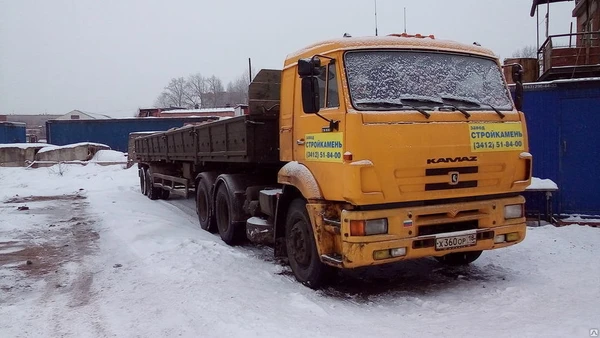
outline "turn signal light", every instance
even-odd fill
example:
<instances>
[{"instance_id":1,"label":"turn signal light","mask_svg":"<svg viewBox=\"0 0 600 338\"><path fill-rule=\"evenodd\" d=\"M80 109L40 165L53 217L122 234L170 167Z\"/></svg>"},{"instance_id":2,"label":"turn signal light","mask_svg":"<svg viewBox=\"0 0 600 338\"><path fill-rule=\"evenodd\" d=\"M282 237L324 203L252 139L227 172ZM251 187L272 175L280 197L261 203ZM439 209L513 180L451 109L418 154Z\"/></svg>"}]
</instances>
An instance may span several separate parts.
<instances>
[{"instance_id":1,"label":"turn signal light","mask_svg":"<svg viewBox=\"0 0 600 338\"><path fill-rule=\"evenodd\" d=\"M388 231L388 223L386 218L381 219L367 220L350 220L350 232L352 236L366 236L382 234L386 234Z\"/></svg>"},{"instance_id":2,"label":"turn signal light","mask_svg":"<svg viewBox=\"0 0 600 338\"><path fill-rule=\"evenodd\" d=\"M363 220L351 220L350 223L350 231L352 236L365 236L365 221Z\"/></svg>"}]
</instances>

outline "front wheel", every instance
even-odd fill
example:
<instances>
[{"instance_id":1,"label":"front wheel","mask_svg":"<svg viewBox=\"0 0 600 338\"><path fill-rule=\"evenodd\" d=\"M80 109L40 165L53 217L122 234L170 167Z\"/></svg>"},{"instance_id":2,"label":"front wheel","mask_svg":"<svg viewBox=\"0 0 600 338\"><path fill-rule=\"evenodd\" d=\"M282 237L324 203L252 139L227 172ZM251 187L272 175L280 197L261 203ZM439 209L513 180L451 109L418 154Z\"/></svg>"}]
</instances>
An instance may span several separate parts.
<instances>
[{"instance_id":1,"label":"front wheel","mask_svg":"<svg viewBox=\"0 0 600 338\"><path fill-rule=\"evenodd\" d=\"M335 272L335 268L322 263L319 257L315 241L311 222L306 209L306 202L302 199L296 199L290 204L286 221L286 246L289 263L297 280L307 286L314 289L318 288L329 282L332 276Z\"/></svg>"},{"instance_id":2,"label":"front wheel","mask_svg":"<svg viewBox=\"0 0 600 338\"><path fill-rule=\"evenodd\" d=\"M478 258L479 258L483 251L471 251L469 252L465 252L453 253L440 257L435 257L437 261L446 265L455 266L467 265L473 262Z\"/></svg>"}]
</instances>

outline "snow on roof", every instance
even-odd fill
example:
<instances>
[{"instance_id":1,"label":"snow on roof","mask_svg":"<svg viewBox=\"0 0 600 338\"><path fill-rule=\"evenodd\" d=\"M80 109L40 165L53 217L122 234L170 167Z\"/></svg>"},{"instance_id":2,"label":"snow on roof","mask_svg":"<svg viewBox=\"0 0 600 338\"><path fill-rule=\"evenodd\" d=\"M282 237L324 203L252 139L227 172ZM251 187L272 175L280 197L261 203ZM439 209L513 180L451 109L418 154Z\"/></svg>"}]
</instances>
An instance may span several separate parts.
<instances>
[{"instance_id":1,"label":"snow on roof","mask_svg":"<svg viewBox=\"0 0 600 338\"><path fill-rule=\"evenodd\" d=\"M77 110L73 110L66 114L65 115L73 113L77 113L87 115L90 117L97 119L112 119L112 117L103 114L93 113L76 109Z\"/></svg>"},{"instance_id":2,"label":"snow on roof","mask_svg":"<svg viewBox=\"0 0 600 338\"><path fill-rule=\"evenodd\" d=\"M38 148L51 147L53 146L48 144L42 143L11 143L9 144L0 144L0 148L18 148L22 149L33 148Z\"/></svg>"},{"instance_id":3,"label":"snow on roof","mask_svg":"<svg viewBox=\"0 0 600 338\"><path fill-rule=\"evenodd\" d=\"M5 121L0 121L0 125L4 125L21 126L26 126L26 123L22 122Z\"/></svg>"},{"instance_id":4,"label":"snow on roof","mask_svg":"<svg viewBox=\"0 0 600 338\"><path fill-rule=\"evenodd\" d=\"M231 107L227 107L229 108L215 108L193 109L181 109L165 111L162 111L161 114L180 114L201 113L209 113L230 112L235 112L235 109Z\"/></svg>"},{"instance_id":5,"label":"snow on roof","mask_svg":"<svg viewBox=\"0 0 600 338\"><path fill-rule=\"evenodd\" d=\"M525 83L523 84L525 88L530 87L536 87L544 85L558 84L563 83L585 82L598 81L600 81L600 77L589 77L585 78L581 78L565 79L560 79L548 81L533 82ZM568 66L564 68L568 68L571 66ZM556 68L561 68L559 67L553 67Z\"/></svg>"},{"instance_id":6,"label":"snow on roof","mask_svg":"<svg viewBox=\"0 0 600 338\"><path fill-rule=\"evenodd\" d=\"M93 113L84 112L84 114L86 114L97 119L110 119L113 118L107 115L94 113Z\"/></svg>"},{"instance_id":7,"label":"snow on roof","mask_svg":"<svg viewBox=\"0 0 600 338\"><path fill-rule=\"evenodd\" d=\"M92 146L105 147L109 149L110 149L110 147L106 145L98 143L88 142L79 142L81 143L77 143L60 146L56 146L54 145L46 147L40 150L38 153L42 153L59 149L75 148L81 146Z\"/></svg>"},{"instance_id":8,"label":"snow on roof","mask_svg":"<svg viewBox=\"0 0 600 338\"><path fill-rule=\"evenodd\" d=\"M304 55L309 55L327 52L327 51L368 48L407 48L445 50L450 51L465 52L492 57L494 57L494 53L489 49L476 45L471 45L448 40L432 39L428 37L424 38L389 36L382 36L376 37L370 36L364 37L338 38L315 43L288 55L285 64L286 67L290 65Z\"/></svg>"}]
</instances>

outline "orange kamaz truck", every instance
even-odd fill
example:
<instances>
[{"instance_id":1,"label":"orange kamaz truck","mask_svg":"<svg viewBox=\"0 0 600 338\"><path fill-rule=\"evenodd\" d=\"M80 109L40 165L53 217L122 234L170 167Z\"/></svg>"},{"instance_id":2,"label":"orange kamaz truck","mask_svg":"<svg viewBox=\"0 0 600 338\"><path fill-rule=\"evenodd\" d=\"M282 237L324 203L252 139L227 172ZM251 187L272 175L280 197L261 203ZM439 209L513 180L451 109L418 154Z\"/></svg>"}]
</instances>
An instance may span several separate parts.
<instances>
[{"instance_id":1,"label":"orange kamaz truck","mask_svg":"<svg viewBox=\"0 0 600 338\"><path fill-rule=\"evenodd\" d=\"M446 264L468 264L478 258L483 251L507 247L523 240L526 232L523 191L530 183L532 158L529 153L525 117L519 110L522 87L519 82L520 68L514 64L513 76L517 82L514 102L509 91L498 58L489 50L478 46L438 40L431 36L410 36L404 34L382 37L344 38L320 42L288 55L281 70L261 70L249 86L249 114L196 126L188 126L135 139L135 152L139 170L141 192L152 199L167 198L172 194L195 197L200 226L207 231L218 232L225 243L233 244L245 241L274 245L275 255L286 257L297 280L315 289L327 281L337 269L349 269L431 256Z\"/></svg>"}]
</instances>

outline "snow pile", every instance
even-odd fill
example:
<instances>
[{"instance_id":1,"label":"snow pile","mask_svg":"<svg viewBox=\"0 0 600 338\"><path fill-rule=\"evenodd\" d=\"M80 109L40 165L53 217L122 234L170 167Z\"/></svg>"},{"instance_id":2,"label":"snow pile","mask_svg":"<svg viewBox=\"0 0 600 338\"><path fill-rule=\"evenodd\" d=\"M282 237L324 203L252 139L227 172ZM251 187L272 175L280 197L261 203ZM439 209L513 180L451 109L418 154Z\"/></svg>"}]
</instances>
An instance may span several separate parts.
<instances>
[{"instance_id":1,"label":"snow pile","mask_svg":"<svg viewBox=\"0 0 600 338\"><path fill-rule=\"evenodd\" d=\"M542 179L534 177L532 177L531 184L525 189L528 190L558 190L558 188L557 184L550 179Z\"/></svg>"},{"instance_id":2,"label":"snow pile","mask_svg":"<svg viewBox=\"0 0 600 338\"><path fill-rule=\"evenodd\" d=\"M0 168L0 200L31 195L42 196L80 193L86 197L84 201L64 204L67 209L62 209L52 200L28 203L31 211L16 211L17 203L0 204L0 259L7 243L13 241L19 247L29 237L43 245L58 236L77 234L78 227L89 227L97 236L79 255L61 263L47 274L40 276L26 274L21 265L2 265L0 269L0 337L230 337L355 337L441 336L502 337L588 337L590 328L599 326L600 270L596 268L600 254L600 229L580 226L530 228L524 242L509 248L486 252L471 267L447 268L430 259L403 262L390 266L356 270L343 275L339 284L320 291L313 291L296 282L287 267L272 258L272 249L252 246L229 247L217 235L201 230L194 209L194 198L151 201L139 193L137 168L123 170L116 166L65 166L61 174L58 166L40 169ZM70 250L80 242L73 238L60 250ZM69 228L53 220L54 216L72 221ZM27 230L41 229L40 236L28 237Z\"/></svg>"},{"instance_id":3,"label":"snow pile","mask_svg":"<svg viewBox=\"0 0 600 338\"><path fill-rule=\"evenodd\" d=\"M127 162L127 154L125 153L113 150L100 150L96 152L96 153L90 161L93 162Z\"/></svg>"}]
</instances>

